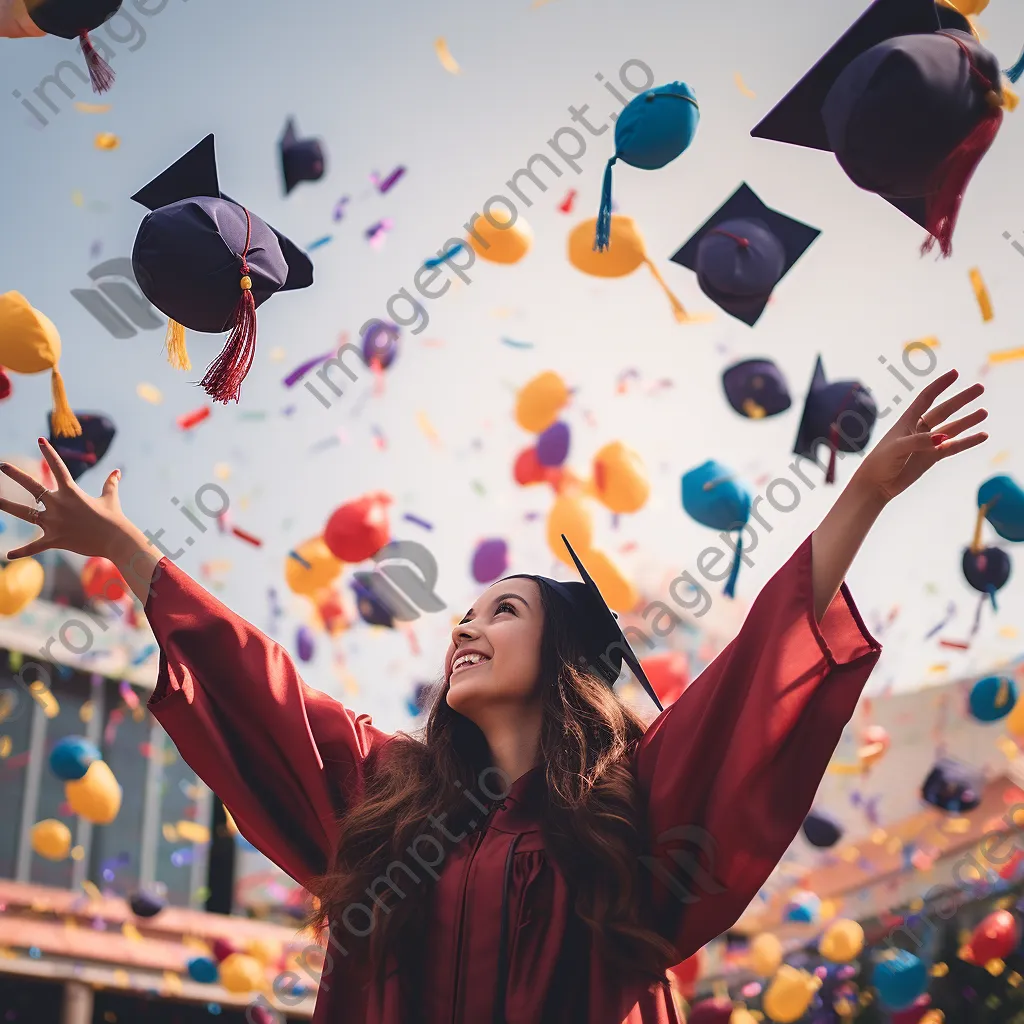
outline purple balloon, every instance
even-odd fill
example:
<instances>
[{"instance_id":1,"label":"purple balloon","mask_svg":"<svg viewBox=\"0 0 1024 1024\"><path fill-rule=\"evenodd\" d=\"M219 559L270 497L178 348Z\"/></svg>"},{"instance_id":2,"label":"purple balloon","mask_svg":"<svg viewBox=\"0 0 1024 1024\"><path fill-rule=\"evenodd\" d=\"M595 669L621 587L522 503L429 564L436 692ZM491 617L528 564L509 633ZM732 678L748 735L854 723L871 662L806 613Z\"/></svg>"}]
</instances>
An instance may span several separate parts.
<instances>
[{"instance_id":1,"label":"purple balloon","mask_svg":"<svg viewBox=\"0 0 1024 1024\"><path fill-rule=\"evenodd\" d=\"M540 464L546 467L560 467L565 461L569 452L570 438L569 426L564 422L560 421L555 423L538 436L536 447L537 457Z\"/></svg>"},{"instance_id":2,"label":"purple balloon","mask_svg":"<svg viewBox=\"0 0 1024 1024\"><path fill-rule=\"evenodd\" d=\"M508 566L508 545L503 539L490 539L481 542L475 551L472 562L472 574L477 583L489 583L499 578L506 570Z\"/></svg>"},{"instance_id":3,"label":"purple balloon","mask_svg":"<svg viewBox=\"0 0 1024 1024\"><path fill-rule=\"evenodd\" d=\"M388 369L397 356L400 330L396 324L375 321L363 336L363 359L368 365L373 360L377 361L382 369Z\"/></svg>"},{"instance_id":4,"label":"purple balloon","mask_svg":"<svg viewBox=\"0 0 1024 1024\"><path fill-rule=\"evenodd\" d=\"M298 630L296 640L298 655L299 659L304 662L309 662L313 657L315 650L315 641L311 630L306 626L301 626Z\"/></svg>"}]
</instances>

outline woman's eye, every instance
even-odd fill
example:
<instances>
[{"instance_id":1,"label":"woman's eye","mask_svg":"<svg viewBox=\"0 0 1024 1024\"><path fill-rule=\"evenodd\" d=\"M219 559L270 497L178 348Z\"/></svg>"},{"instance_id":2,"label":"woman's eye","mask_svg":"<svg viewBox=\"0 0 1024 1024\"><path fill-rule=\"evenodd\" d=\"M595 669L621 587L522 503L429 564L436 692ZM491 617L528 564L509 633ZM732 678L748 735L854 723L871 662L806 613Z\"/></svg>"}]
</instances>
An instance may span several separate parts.
<instances>
[{"instance_id":1,"label":"woman's eye","mask_svg":"<svg viewBox=\"0 0 1024 1024\"><path fill-rule=\"evenodd\" d=\"M496 614L499 614L503 611L508 611L515 614L515 609L513 605L509 602L505 601L498 605L496 609Z\"/></svg>"}]
</instances>

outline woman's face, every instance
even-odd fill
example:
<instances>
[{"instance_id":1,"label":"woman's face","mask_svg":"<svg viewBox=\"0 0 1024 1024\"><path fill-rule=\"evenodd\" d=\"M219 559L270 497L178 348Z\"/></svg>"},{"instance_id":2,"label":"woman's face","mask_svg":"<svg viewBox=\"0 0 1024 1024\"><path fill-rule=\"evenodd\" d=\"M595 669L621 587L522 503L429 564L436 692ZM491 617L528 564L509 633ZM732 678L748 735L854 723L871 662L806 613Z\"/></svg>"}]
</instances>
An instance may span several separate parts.
<instances>
[{"instance_id":1,"label":"woman's face","mask_svg":"<svg viewBox=\"0 0 1024 1024\"><path fill-rule=\"evenodd\" d=\"M475 721L474 711L498 704L522 704L535 699L539 691L542 640L544 615L539 585L531 579L516 578L497 582L484 592L459 624L454 626L445 664L445 680L449 683L446 699L452 709Z\"/></svg>"}]
</instances>

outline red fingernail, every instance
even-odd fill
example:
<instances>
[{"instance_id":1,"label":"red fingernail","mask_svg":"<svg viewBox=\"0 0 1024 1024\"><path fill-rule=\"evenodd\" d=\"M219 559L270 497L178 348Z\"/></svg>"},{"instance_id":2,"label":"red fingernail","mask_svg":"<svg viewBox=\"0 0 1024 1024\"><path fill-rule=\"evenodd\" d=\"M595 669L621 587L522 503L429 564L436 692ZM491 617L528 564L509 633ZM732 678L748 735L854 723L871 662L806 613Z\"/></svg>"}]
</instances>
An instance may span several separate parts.
<instances>
[{"instance_id":1,"label":"red fingernail","mask_svg":"<svg viewBox=\"0 0 1024 1024\"><path fill-rule=\"evenodd\" d=\"M937 447L949 439L948 435L942 434L936 434L932 436L932 441L933 445Z\"/></svg>"}]
</instances>

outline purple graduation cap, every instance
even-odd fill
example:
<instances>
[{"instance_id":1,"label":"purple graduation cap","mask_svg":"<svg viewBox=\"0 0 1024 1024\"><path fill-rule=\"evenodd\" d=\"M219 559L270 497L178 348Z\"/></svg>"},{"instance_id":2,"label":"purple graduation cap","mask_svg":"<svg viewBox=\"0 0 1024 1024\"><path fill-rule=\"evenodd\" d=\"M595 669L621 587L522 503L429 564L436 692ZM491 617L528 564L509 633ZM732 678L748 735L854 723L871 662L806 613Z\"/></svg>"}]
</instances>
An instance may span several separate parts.
<instances>
[{"instance_id":1,"label":"purple graduation cap","mask_svg":"<svg viewBox=\"0 0 1024 1024\"><path fill-rule=\"evenodd\" d=\"M49 441L66 465L73 479L77 481L85 472L97 464L107 452L116 434L115 426L109 418L101 414L75 412L82 429L80 436L67 438L56 435L51 423Z\"/></svg>"},{"instance_id":2,"label":"purple graduation cap","mask_svg":"<svg viewBox=\"0 0 1024 1024\"><path fill-rule=\"evenodd\" d=\"M804 820L802 827L803 834L809 843L818 848L829 848L835 845L842 837L844 829L838 819L827 813L812 808Z\"/></svg>"},{"instance_id":3,"label":"purple graduation cap","mask_svg":"<svg viewBox=\"0 0 1024 1024\"><path fill-rule=\"evenodd\" d=\"M294 118L289 117L284 132L279 144L285 191L287 196L299 183L306 181L311 182L319 181L325 173L326 160L321 141L315 138L300 139L297 134Z\"/></svg>"},{"instance_id":4,"label":"purple graduation cap","mask_svg":"<svg viewBox=\"0 0 1024 1024\"><path fill-rule=\"evenodd\" d=\"M998 61L974 37L969 21L956 11L933 0L877 0L847 32L751 132L751 136L834 153L841 167L858 187L876 193L928 231L921 253L929 252L937 240L943 256L948 256L962 197L977 166L993 142L1002 121L1003 96Z\"/></svg>"},{"instance_id":5,"label":"purple graduation cap","mask_svg":"<svg viewBox=\"0 0 1024 1024\"><path fill-rule=\"evenodd\" d=\"M565 604L576 627L576 639L586 668L593 670L612 688L618 679L624 660L660 712L664 709L658 696L617 621L617 616L607 605L598 587L563 534L561 538L584 582L562 582L539 575L514 574L504 579L523 578L532 579Z\"/></svg>"},{"instance_id":6,"label":"purple graduation cap","mask_svg":"<svg viewBox=\"0 0 1024 1024\"><path fill-rule=\"evenodd\" d=\"M312 262L294 243L219 190L213 135L209 135L131 198L151 211L139 227L132 258L134 274L145 297L170 319L167 345L169 361L179 369L191 368L185 346L184 327L203 333L232 331L222 351L207 371L200 385L216 402L238 401L241 385L253 362L256 339L256 308L277 292L309 287L313 280Z\"/></svg>"},{"instance_id":7,"label":"purple graduation cap","mask_svg":"<svg viewBox=\"0 0 1024 1024\"><path fill-rule=\"evenodd\" d=\"M827 444L831 452L825 483L834 483L837 451L860 452L866 448L877 416L877 407L867 388L858 381L848 380L829 383L825 377L822 361L819 354L815 367L793 451L797 455L815 461L818 445Z\"/></svg>"},{"instance_id":8,"label":"purple graduation cap","mask_svg":"<svg viewBox=\"0 0 1024 1024\"><path fill-rule=\"evenodd\" d=\"M772 360L761 358L752 358L737 363L723 371L722 382L728 403L738 414L751 419L761 419L781 414L791 408L791 399L787 383L781 371Z\"/></svg>"},{"instance_id":9,"label":"purple graduation cap","mask_svg":"<svg viewBox=\"0 0 1024 1024\"><path fill-rule=\"evenodd\" d=\"M982 611L986 600L990 601L994 611L998 611L996 594L1009 580L1013 568L1008 552L998 547L965 547L962 557L962 572L968 584L982 595L976 610L971 636L975 636L980 627Z\"/></svg>"},{"instance_id":10,"label":"purple graduation cap","mask_svg":"<svg viewBox=\"0 0 1024 1024\"><path fill-rule=\"evenodd\" d=\"M984 784L982 774L971 766L952 758L943 757L936 762L922 786L921 795L924 801L942 810L953 813L961 813L971 810L979 805L983 796Z\"/></svg>"},{"instance_id":11,"label":"purple graduation cap","mask_svg":"<svg viewBox=\"0 0 1024 1024\"><path fill-rule=\"evenodd\" d=\"M26 8L31 21L44 33L66 39L78 39L85 60L93 90L98 94L110 90L115 78L113 70L94 48L89 37L89 32L97 28L111 18L120 10L123 0L33 0L26 0Z\"/></svg>"},{"instance_id":12,"label":"purple graduation cap","mask_svg":"<svg viewBox=\"0 0 1024 1024\"><path fill-rule=\"evenodd\" d=\"M670 259L695 272L702 291L724 311L751 326L755 324L765 309L772 291L819 235L820 231L768 208L745 182L732 195Z\"/></svg>"}]
</instances>

